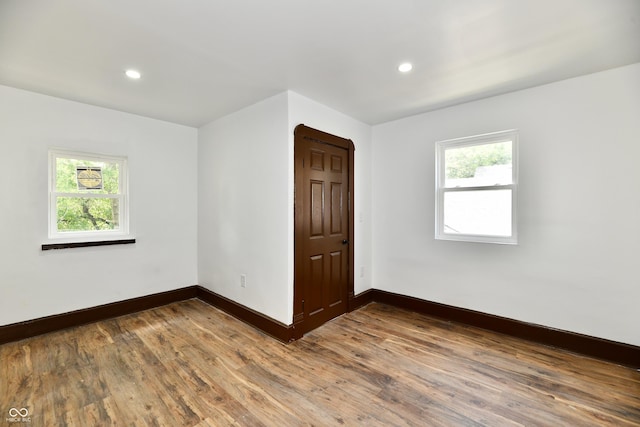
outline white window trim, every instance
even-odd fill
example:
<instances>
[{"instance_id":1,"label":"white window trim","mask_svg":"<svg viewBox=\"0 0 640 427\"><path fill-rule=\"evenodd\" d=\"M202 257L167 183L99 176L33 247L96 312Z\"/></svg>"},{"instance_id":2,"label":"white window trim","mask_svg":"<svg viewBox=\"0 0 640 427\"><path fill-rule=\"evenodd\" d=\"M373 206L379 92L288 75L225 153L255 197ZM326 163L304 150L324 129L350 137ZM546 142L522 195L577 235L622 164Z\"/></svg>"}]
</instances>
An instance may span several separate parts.
<instances>
[{"instance_id":1,"label":"white window trim","mask_svg":"<svg viewBox=\"0 0 640 427\"><path fill-rule=\"evenodd\" d=\"M116 240L132 237L130 233L128 170L128 159L123 156L117 156L54 148L49 150L48 208L48 240L60 243L90 242ZM120 201L119 206L120 210L119 215L120 224L118 230L99 230L68 232L61 232L57 230L57 207L56 203L57 197L71 196L76 197L79 193L56 193L56 158L70 158L91 161L116 163L120 164L119 173L119 186L118 197ZM113 198L113 195L86 193L82 193L82 197L91 198Z\"/></svg>"},{"instance_id":2,"label":"white window trim","mask_svg":"<svg viewBox=\"0 0 640 427\"><path fill-rule=\"evenodd\" d=\"M518 130L508 130L460 138L445 140L436 142L436 188L435 239L457 241L517 245L518 241L517 221L518 179ZM511 236L459 234L445 233L444 228L444 196L446 192L468 191L501 190L499 189L508 189L512 190ZM456 148L493 143L507 142L512 140L512 183L507 185L493 185L473 187L457 187L445 188L444 154L445 149Z\"/></svg>"}]
</instances>

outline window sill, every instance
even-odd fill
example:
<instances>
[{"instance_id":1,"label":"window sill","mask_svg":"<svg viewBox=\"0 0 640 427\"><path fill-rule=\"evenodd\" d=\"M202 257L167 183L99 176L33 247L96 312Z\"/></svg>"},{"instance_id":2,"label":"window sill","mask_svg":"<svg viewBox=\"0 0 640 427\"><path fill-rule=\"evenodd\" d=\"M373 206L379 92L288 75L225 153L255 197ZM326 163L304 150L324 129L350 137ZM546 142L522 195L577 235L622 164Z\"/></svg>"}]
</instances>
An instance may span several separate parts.
<instances>
[{"instance_id":1,"label":"window sill","mask_svg":"<svg viewBox=\"0 0 640 427\"><path fill-rule=\"evenodd\" d=\"M513 237L486 236L470 235L462 235L464 234L454 235L442 234L434 236L436 240L445 241L453 241L471 243L484 243L488 244L509 245L517 246L518 244L517 238Z\"/></svg>"},{"instance_id":2,"label":"window sill","mask_svg":"<svg viewBox=\"0 0 640 427\"><path fill-rule=\"evenodd\" d=\"M136 239L120 239L118 240L89 241L79 242L58 243L46 244L42 244L41 248L43 252L44 251L49 250L66 249L87 247L117 245L132 244L136 243Z\"/></svg>"}]
</instances>

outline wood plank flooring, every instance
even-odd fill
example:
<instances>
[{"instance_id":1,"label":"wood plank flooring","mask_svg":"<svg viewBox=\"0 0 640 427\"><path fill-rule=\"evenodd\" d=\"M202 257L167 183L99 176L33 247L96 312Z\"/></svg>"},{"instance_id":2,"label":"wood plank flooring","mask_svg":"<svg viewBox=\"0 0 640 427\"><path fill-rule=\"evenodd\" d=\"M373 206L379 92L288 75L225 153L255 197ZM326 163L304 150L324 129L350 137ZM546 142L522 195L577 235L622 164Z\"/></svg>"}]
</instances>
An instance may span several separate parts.
<instances>
[{"instance_id":1,"label":"wood plank flooring","mask_svg":"<svg viewBox=\"0 0 640 427\"><path fill-rule=\"evenodd\" d=\"M305 425L330 426L640 426L640 373L634 370L474 328L458 325L375 303L330 322L296 342L286 346L199 300L190 300L139 313L0 346L0 426L300 426ZM29 410L30 423L10 422L10 408Z\"/></svg>"}]
</instances>

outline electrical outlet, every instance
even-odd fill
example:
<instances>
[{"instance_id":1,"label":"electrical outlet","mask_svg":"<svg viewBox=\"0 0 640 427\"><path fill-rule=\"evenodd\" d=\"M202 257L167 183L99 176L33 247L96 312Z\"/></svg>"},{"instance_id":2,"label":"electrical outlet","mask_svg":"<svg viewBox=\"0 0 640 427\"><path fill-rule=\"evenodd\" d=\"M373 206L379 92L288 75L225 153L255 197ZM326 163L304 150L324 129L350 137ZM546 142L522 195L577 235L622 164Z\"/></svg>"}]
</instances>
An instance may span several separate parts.
<instances>
[{"instance_id":1,"label":"electrical outlet","mask_svg":"<svg viewBox=\"0 0 640 427\"><path fill-rule=\"evenodd\" d=\"M246 288L246 283L247 279L246 274L241 274L240 277L240 285L242 288Z\"/></svg>"},{"instance_id":2,"label":"electrical outlet","mask_svg":"<svg viewBox=\"0 0 640 427\"><path fill-rule=\"evenodd\" d=\"M361 266L360 271L360 278L364 278L365 271L365 267L363 266Z\"/></svg>"}]
</instances>

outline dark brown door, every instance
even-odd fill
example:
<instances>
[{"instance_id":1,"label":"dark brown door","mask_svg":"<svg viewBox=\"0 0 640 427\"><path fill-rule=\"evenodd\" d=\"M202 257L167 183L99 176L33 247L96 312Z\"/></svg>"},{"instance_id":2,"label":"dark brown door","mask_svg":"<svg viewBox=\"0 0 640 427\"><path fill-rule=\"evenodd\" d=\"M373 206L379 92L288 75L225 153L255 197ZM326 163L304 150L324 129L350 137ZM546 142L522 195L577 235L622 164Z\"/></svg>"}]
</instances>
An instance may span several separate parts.
<instances>
[{"instance_id":1,"label":"dark brown door","mask_svg":"<svg viewBox=\"0 0 640 427\"><path fill-rule=\"evenodd\" d=\"M331 319L347 312L349 296L353 294L352 265L352 223L350 211L351 200L350 181L350 153L354 149L351 141L298 125L295 136L295 273L294 296L294 325L298 336L321 325Z\"/></svg>"}]
</instances>

